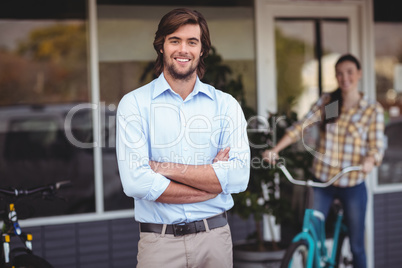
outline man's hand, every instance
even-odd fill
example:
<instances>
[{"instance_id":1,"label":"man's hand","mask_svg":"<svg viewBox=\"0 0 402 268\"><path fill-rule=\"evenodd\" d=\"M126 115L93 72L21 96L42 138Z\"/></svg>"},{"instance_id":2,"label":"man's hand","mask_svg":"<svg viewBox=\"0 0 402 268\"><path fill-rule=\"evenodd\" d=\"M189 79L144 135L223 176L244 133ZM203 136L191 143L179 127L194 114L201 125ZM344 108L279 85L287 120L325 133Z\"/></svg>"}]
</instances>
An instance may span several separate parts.
<instances>
[{"instance_id":1,"label":"man's hand","mask_svg":"<svg viewBox=\"0 0 402 268\"><path fill-rule=\"evenodd\" d=\"M229 157L230 147L226 147L225 149L222 149L218 152L213 161L213 163L215 163L219 161L228 161L229 159Z\"/></svg>"},{"instance_id":2,"label":"man's hand","mask_svg":"<svg viewBox=\"0 0 402 268\"><path fill-rule=\"evenodd\" d=\"M159 173L158 171L158 167L163 163L159 162L158 162L150 160L149 163L149 164L151 168L155 173Z\"/></svg>"}]
</instances>

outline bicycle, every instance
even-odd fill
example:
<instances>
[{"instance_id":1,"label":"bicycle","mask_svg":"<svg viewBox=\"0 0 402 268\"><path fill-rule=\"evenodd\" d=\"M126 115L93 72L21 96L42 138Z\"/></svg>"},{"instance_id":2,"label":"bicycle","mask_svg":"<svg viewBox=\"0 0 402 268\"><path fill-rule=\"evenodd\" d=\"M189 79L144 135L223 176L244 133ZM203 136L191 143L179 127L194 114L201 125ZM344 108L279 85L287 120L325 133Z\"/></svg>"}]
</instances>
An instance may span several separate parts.
<instances>
[{"instance_id":1,"label":"bicycle","mask_svg":"<svg viewBox=\"0 0 402 268\"><path fill-rule=\"evenodd\" d=\"M305 211L302 230L293 239L290 245L286 251L281 263L281 268L320 267L332 268L341 266L348 267L352 267L352 263L351 256L344 256L345 252L343 249L348 246L347 239L347 227L343 222L343 209L338 205L334 227L332 250L330 253L325 243L326 239L325 226L325 218L322 212L308 208ZM315 182L311 180L304 181L294 179L283 164L279 164L278 166L290 182L296 185L311 187L327 187L331 185L343 175L349 172L362 170L360 166L352 166L346 168L326 182Z\"/></svg>"},{"instance_id":2,"label":"bicycle","mask_svg":"<svg viewBox=\"0 0 402 268\"><path fill-rule=\"evenodd\" d=\"M69 181L63 181L48 185L29 189L0 189L0 194L6 197L6 206L4 210L0 211L0 216L3 222L3 226L1 232L2 242L0 247L1 251L0 268L52 268L53 266L43 258L33 254L32 247L33 239L32 234L23 232L19 224L15 205L15 201L20 198L37 194L41 194L43 198L47 198L55 196L56 191L70 183ZM23 246L11 247L12 239L14 237L19 237Z\"/></svg>"}]
</instances>

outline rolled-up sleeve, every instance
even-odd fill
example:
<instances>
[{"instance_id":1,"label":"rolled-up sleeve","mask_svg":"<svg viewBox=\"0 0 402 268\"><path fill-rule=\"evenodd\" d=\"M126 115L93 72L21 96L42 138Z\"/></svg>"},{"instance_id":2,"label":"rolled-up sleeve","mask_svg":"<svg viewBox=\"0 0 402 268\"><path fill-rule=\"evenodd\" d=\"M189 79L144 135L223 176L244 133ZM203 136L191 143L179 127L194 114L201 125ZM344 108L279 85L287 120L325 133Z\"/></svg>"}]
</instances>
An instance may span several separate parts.
<instances>
[{"instance_id":1,"label":"rolled-up sleeve","mask_svg":"<svg viewBox=\"0 0 402 268\"><path fill-rule=\"evenodd\" d=\"M230 147L229 160L227 161L219 161L213 164L212 165L216 175L220 182L224 194L239 193L247 189L250 173L250 150L247 133L247 123L243 113L239 104L234 100L228 109L226 114L222 121L221 144L222 148Z\"/></svg>"},{"instance_id":2,"label":"rolled-up sleeve","mask_svg":"<svg viewBox=\"0 0 402 268\"><path fill-rule=\"evenodd\" d=\"M126 195L130 197L151 201L155 201L166 189L170 182L170 180L163 176L154 172L149 165L148 140L147 128L148 123L141 115L138 108L136 99L131 95L126 95L120 102L118 108L116 118L116 146L117 160L123 189Z\"/></svg>"}]
</instances>

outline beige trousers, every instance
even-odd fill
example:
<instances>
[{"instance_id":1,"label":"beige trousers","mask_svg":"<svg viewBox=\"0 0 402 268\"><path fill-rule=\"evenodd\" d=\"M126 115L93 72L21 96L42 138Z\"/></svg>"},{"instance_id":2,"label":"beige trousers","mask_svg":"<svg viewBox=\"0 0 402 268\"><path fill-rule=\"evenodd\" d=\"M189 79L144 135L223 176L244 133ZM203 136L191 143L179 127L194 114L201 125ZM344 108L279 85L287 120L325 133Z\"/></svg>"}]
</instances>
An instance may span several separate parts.
<instances>
[{"instance_id":1,"label":"beige trousers","mask_svg":"<svg viewBox=\"0 0 402 268\"><path fill-rule=\"evenodd\" d=\"M168 234L163 235L155 233L149 233L141 232L138 247L138 254L137 258L138 262L137 268L228 268L233 268L232 240L229 225L203 232L182 236L174 237L174 235Z\"/></svg>"}]
</instances>

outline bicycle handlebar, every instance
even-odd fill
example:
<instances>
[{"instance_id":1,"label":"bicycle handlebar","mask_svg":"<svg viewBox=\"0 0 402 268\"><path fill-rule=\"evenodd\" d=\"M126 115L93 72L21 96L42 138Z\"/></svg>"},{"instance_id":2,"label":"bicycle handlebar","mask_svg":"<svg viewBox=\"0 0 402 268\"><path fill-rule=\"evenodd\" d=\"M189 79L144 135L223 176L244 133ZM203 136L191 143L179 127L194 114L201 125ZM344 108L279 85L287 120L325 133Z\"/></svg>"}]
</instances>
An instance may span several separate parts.
<instances>
[{"instance_id":1,"label":"bicycle handlebar","mask_svg":"<svg viewBox=\"0 0 402 268\"><path fill-rule=\"evenodd\" d=\"M311 180L303 181L294 179L293 177L282 163L277 165L282 171L287 179L292 183L297 185L308 186L323 188L327 187L331 185L336 181L343 175L349 172L354 171L358 171L362 170L362 166L353 166L347 167L343 169L337 174L332 178L326 182L315 182Z\"/></svg>"},{"instance_id":2,"label":"bicycle handlebar","mask_svg":"<svg viewBox=\"0 0 402 268\"><path fill-rule=\"evenodd\" d=\"M51 191L58 190L63 187L64 187L72 182L69 181L61 181L56 183L38 187L30 189L16 189L16 188L11 190L5 189L1 189L0 187L0 193L4 194L5 195L18 197L19 196L25 196L32 195L36 193L41 192L43 193L47 191Z\"/></svg>"}]
</instances>

